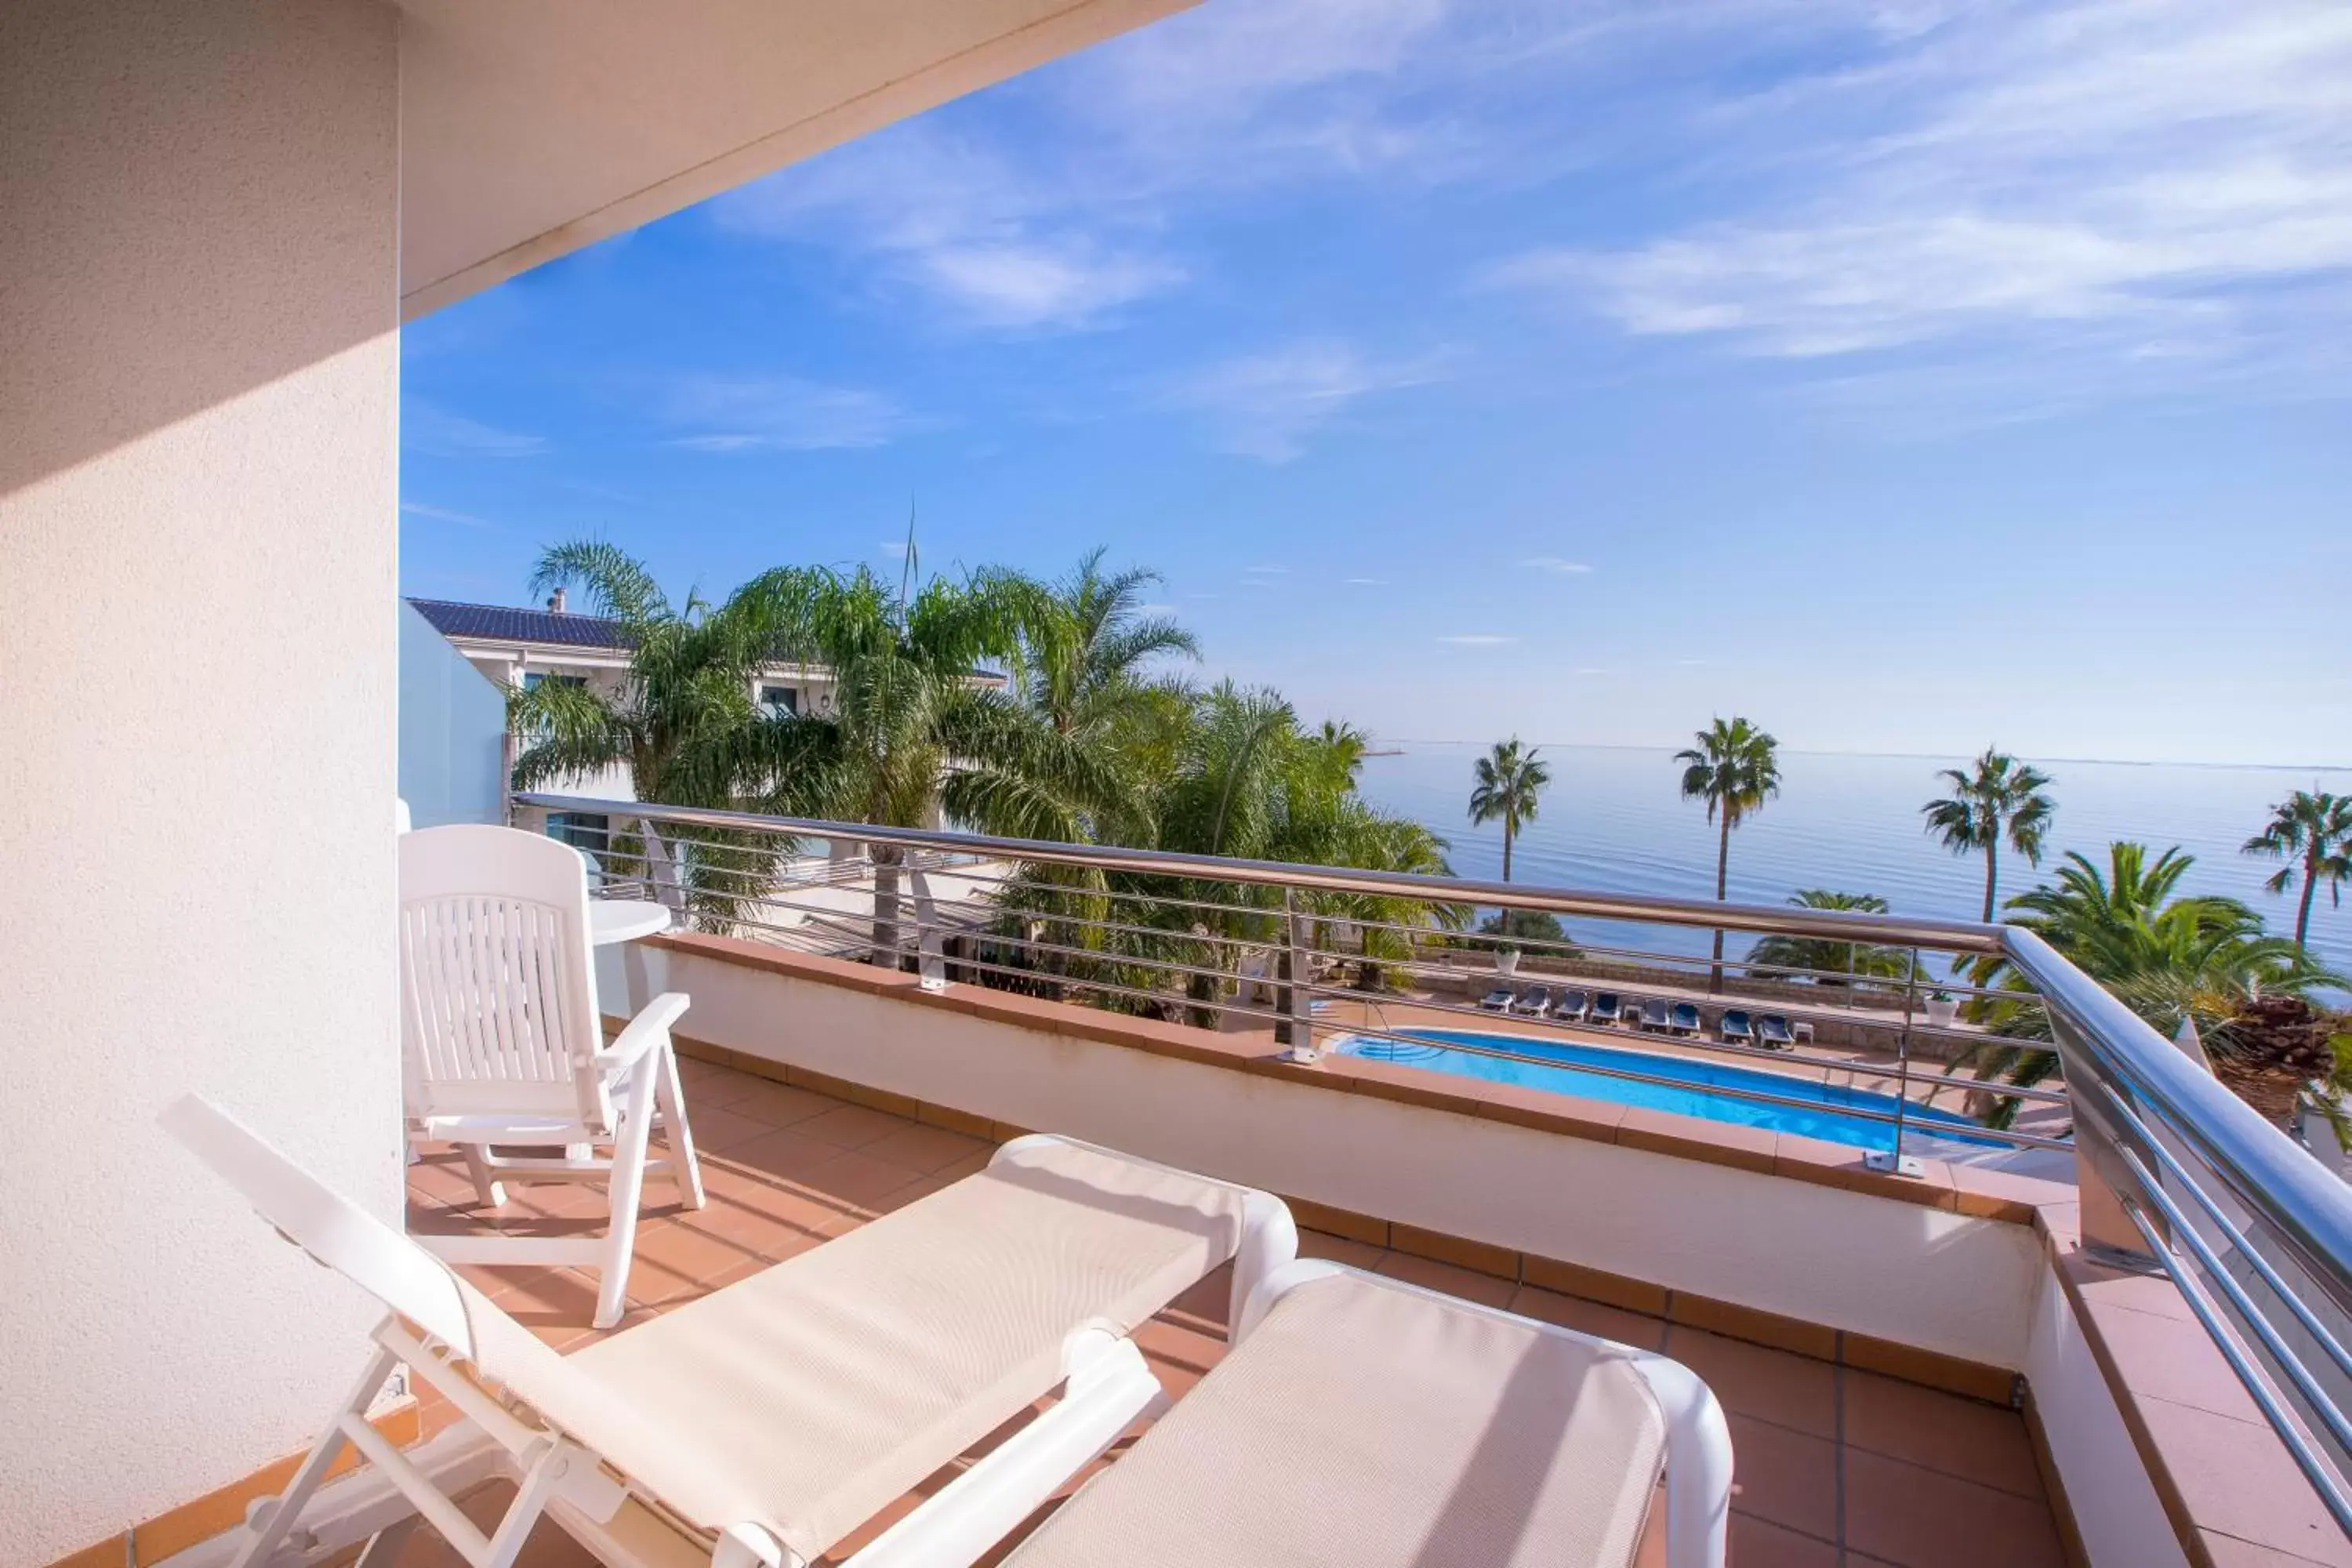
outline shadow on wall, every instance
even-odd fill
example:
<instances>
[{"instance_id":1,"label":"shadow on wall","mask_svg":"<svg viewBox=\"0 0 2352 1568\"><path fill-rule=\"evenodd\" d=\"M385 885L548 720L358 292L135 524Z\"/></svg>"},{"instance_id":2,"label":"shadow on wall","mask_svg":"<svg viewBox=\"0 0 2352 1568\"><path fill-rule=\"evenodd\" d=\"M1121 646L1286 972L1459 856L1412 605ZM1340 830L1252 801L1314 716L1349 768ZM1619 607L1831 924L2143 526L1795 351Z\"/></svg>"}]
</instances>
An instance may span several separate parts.
<instances>
[{"instance_id":1,"label":"shadow on wall","mask_svg":"<svg viewBox=\"0 0 2352 1568\"><path fill-rule=\"evenodd\" d=\"M302 155L311 138L339 150L373 136L388 148L396 121L396 35L363 7L121 6L81 9L40 4L0 6L0 61L16 61L0 104L0 271L11 294L0 365L0 497L386 334L396 319L385 262L397 243L397 210L381 182L348 179L344 159ZM174 103L207 135L179 152L157 146L156 126L173 123ZM268 242L289 231L289 213L334 243ZM107 62L103 89L63 62ZM89 108L94 92L141 110L119 114ZM206 155L223 147L275 150L231 161ZM353 80L381 83L377 98L352 103ZM247 90L256 73L267 73L269 92ZM382 60L373 73L353 67L373 53ZM321 69L289 68L315 57Z\"/></svg>"}]
</instances>

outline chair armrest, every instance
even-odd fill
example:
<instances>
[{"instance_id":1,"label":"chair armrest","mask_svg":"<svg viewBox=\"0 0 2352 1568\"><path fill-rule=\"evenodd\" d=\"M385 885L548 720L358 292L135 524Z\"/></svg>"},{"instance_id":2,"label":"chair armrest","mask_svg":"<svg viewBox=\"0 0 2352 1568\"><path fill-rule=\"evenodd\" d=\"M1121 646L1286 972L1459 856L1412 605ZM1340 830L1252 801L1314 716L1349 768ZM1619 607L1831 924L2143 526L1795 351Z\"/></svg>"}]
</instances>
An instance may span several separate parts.
<instances>
[{"instance_id":1,"label":"chair armrest","mask_svg":"<svg viewBox=\"0 0 2352 1568\"><path fill-rule=\"evenodd\" d=\"M610 1073L630 1068L656 1045L667 1040L672 1025L690 1007L690 998L687 994L671 992L658 994L635 1016L608 1047L598 1052L593 1059L600 1069Z\"/></svg>"}]
</instances>

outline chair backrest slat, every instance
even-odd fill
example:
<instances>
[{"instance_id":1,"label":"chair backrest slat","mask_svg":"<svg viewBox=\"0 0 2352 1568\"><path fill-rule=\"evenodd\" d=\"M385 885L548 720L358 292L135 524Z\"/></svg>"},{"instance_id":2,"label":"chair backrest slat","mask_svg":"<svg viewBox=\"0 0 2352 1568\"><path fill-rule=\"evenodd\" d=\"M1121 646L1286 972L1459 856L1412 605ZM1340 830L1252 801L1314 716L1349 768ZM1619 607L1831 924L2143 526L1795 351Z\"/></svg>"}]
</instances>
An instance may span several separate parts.
<instances>
[{"instance_id":1,"label":"chair backrest slat","mask_svg":"<svg viewBox=\"0 0 2352 1568\"><path fill-rule=\"evenodd\" d=\"M577 1120L591 1128L609 1129L614 1119L609 1096L587 1063L602 1041L589 936L586 874L578 854L554 839L499 826L462 825L414 831L399 838L403 1036L412 1115L503 1112Z\"/></svg>"}]
</instances>

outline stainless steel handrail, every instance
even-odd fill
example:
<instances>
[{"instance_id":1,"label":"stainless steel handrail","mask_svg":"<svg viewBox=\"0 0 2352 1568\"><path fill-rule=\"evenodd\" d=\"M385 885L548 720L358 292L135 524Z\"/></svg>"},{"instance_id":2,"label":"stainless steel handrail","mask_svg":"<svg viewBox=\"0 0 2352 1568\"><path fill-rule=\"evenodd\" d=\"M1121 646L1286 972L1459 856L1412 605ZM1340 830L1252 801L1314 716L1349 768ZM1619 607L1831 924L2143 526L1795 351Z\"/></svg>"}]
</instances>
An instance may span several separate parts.
<instances>
[{"instance_id":1,"label":"stainless steel handrail","mask_svg":"<svg viewBox=\"0 0 2352 1568\"><path fill-rule=\"evenodd\" d=\"M1128 873L1451 903L1467 903L1691 927L1820 936L1834 940L1992 954L2000 952L2002 927L1973 921L1667 899L1430 876L1210 857L1109 846L1076 845L934 830L857 825L709 808L644 805L541 793L514 795L516 804L541 809L619 816L719 829L857 840L907 847L950 849L991 858L1079 866Z\"/></svg>"}]
</instances>

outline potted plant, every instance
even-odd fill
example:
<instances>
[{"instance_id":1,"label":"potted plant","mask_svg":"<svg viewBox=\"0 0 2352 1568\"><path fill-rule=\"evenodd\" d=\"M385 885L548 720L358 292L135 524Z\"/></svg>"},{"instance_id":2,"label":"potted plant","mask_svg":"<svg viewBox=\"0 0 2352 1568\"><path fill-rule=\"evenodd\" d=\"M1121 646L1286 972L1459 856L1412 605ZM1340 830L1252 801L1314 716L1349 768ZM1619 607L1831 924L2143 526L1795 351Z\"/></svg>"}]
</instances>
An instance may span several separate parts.
<instances>
[{"instance_id":1,"label":"potted plant","mask_svg":"<svg viewBox=\"0 0 2352 1568\"><path fill-rule=\"evenodd\" d=\"M1932 1026L1940 1028L1952 1026L1957 1015L1958 1000L1951 993L1939 989L1928 994L1924 1005L1927 1022Z\"/></svg>"},{"instance_id":2,"label":"potted plant","mask_svg":"<svg viewBox=\"0 0 2352 1568\"><path fill-rule=\"evenodd\" d=\"M1506 944L1497 947L1496 951L1496 966L1498 975L1507 979L1515 975L1521 955L1520 949L1514 945Z\"/></svg>"}]
</instances>

